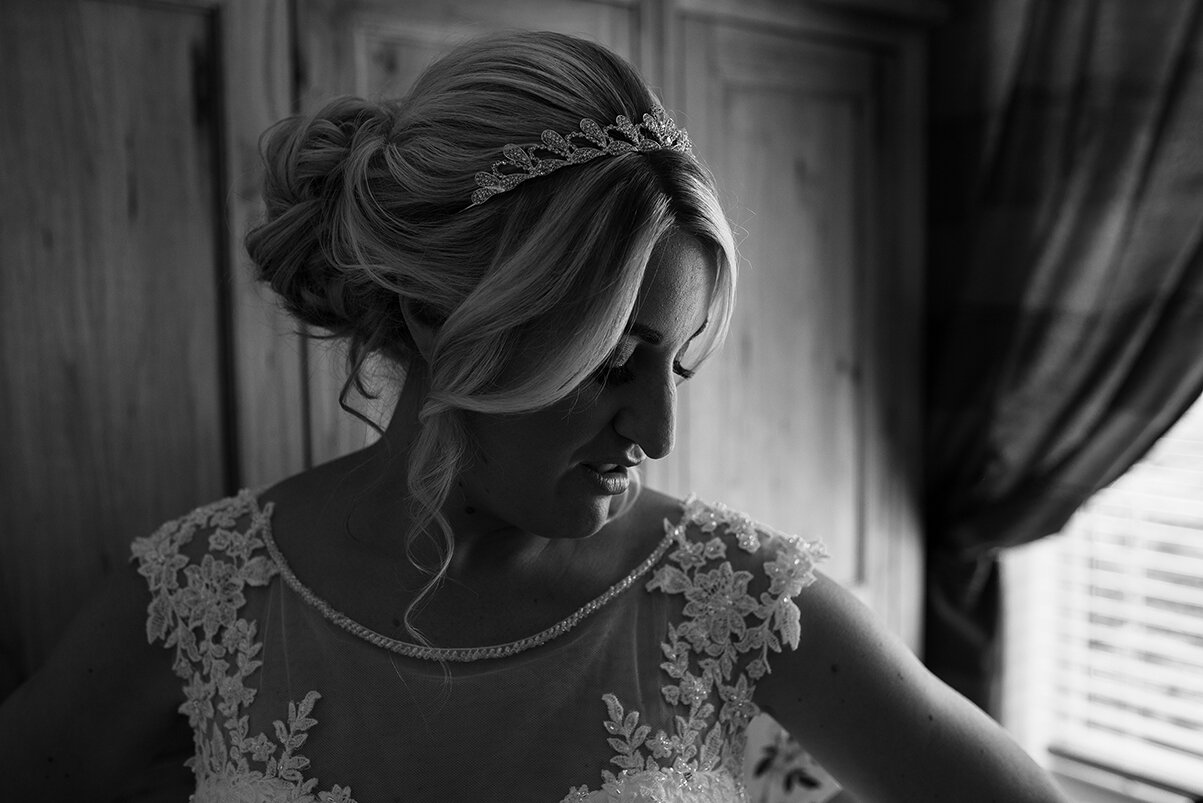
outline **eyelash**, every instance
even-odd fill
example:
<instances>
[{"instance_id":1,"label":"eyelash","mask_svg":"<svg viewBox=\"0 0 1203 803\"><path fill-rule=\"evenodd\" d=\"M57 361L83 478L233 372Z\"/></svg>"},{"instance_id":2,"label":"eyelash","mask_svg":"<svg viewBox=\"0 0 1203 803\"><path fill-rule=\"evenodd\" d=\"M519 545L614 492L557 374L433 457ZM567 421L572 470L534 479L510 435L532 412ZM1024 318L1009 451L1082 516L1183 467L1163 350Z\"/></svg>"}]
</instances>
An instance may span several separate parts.
<instances>
[{"instance_id":1,"label":"eyelash","mask_svg":"<svg viewBox=\"0 0 1203 803\"><path fill-rule=\"evenodd\" d=\"M595 380L604 385L620 385L633 380L635 376L634 370L624 363L620 365L614 365L604 364L598 368L594 375ZM673 360L673 373L685 380L690 379L696 374L696 370L684 368L679 361Z\"/></svg>"}]
</instances>

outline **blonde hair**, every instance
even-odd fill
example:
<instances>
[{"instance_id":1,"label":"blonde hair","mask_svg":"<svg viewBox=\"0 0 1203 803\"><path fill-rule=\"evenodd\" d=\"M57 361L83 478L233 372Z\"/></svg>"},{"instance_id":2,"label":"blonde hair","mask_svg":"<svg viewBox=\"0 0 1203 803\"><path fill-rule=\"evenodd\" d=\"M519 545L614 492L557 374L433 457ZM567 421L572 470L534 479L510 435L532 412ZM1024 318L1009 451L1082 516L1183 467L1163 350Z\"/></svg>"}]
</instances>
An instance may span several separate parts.
<instances>
[{"instance_id":1,"label":"blonde hair","mask_svg":"<svg viewBox=\"0 0 1203 803\"><path fill-rule=\"evenodd\" d=\"M638 118L659 102L629 63L595 43L547 31L491 35L460 46L425 70L407 97L396 101L334 100L314 115L285 119L263 135L265 220L248 234L246 244L261 279L271 285L296 319L348 341L348 376L340 402L354 385L364 390L361 375L366 358L377 352L406 367L419 357L401 311L402 300L436 331L426 368L430 388L419 412L420 431L412 448L407 483L415 517L408 543L433 524L442 537L443 560L404 617L409 632L423 642L409 615L446 572L454 545L453 533L440 510L471 452L462 412L513 413L539 409L562 399L606 361L626 328L654 246L673 231L691 235L713 252L719 270L704 356L718 347L727 329L735 287L736 260L732 235L707 168L689 155L665 150L601 158L557 171L468 209L476 172L488 170L505 145L539 142L541 131L574 132L584 117L607 124L620 114Z\"/></svg>"}]
</instances>

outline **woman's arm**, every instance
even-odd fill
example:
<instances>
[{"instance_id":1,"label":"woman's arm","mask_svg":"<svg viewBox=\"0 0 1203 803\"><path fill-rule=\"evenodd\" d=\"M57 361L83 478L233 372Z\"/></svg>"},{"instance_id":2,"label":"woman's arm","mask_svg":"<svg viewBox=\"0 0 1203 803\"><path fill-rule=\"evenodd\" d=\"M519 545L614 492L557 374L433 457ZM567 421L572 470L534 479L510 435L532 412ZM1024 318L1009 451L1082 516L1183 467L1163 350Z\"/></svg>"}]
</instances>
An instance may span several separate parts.
<instances>
[{"instance_id":1,"label":"woman's arm","mask_svg":"<svg viewBox=\"0 0 1203 803\"><path fill-rule=\"evenodd\" d=\"M121 790L156 757L173 750L187 751L191 736L185 720L176 711L183 698L180 679L172 670L173 651L147 641L145 624L149 599L146 582L131 565L122 565L83 607L43 668L0 704L0 752L5 766L4 789L13 799L106 801Z\"/></svg>"},{"instance_id":2,"label":"woman's arm","mask_svg":"<svg viewBox=\"0 0 1203 803\"><path fill-rule=\"evenodd\" d=\"M795 599L801 609L801 636L798 648L772 657L772 672L757 683L756 702L782 724L861 803L897 801L1000 803L1039 803L1068 801L1048 776L992 719L938 679L848 591L817 572L817 581Z\"/></svg>"}]
</instances>

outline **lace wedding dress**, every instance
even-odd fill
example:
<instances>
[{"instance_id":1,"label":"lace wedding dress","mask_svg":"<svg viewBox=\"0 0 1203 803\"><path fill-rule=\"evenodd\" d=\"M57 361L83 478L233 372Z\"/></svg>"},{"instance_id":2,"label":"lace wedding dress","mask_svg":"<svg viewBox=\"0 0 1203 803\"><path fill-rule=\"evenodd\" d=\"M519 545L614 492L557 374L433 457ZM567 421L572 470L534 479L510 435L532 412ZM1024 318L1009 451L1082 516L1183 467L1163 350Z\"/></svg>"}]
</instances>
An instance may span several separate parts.
<instances>
[{"instance_id":1,"label":"lace wedding dress","mask_svg":"<svg viewBox=\"0 0 1203 803\"><path fill-rule=\"evenodd\" d=\"M677 522L665 521L663 538L645 561L605 594L541 635L493 648L430 651L374 633L332 609L293 574L271 537L272 507L247 490L164 525L133 544L133 555L150 588L147 635L173 651L197 752L188 762L196 775L195 803L230 802L522 801L703 803L747 800L743 779L744 730L758 710L753 700L756 681L770 671L772 653L798 647L800 611L793 600L810 583L823 546L769 530L725 507L688 499Z\"/></svg>"}]
</instances>

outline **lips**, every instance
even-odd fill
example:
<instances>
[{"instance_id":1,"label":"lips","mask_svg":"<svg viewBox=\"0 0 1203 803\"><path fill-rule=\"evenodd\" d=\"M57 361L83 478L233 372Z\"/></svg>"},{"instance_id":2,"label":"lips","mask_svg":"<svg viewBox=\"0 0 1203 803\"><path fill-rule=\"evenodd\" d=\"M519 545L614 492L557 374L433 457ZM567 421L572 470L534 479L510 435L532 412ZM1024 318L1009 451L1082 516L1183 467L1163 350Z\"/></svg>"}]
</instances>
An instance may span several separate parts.
<instances>
[{"instance_id":1,"label":"lips","mask_svg":"<svg viewBox=\"0 0 1203 803\"><path fill-rule=\"evenodd\" d=\"M632 482L627 467L612 462L604 463L581 464L582 474L594 491L606 496L616 496L626 493Z\"/></svg>"},{"instance_id":2,"label":"lips","mask_svg":"<svg viewBox=\"0 0 1203 803\"><path fill-rule=\"evenodd\" d=\"M606 462L602 461L583 463L584 466L600 474L604 474L612 472L625 474L627 470L638 466L644 461L640 460L631 460L623 458L619 460Z\"/></svg>"}]
</instances>

